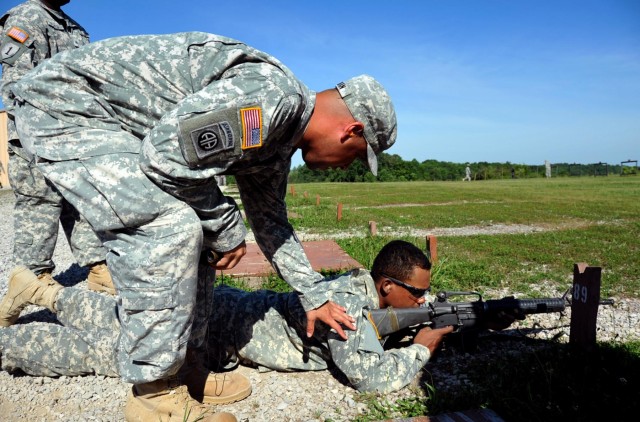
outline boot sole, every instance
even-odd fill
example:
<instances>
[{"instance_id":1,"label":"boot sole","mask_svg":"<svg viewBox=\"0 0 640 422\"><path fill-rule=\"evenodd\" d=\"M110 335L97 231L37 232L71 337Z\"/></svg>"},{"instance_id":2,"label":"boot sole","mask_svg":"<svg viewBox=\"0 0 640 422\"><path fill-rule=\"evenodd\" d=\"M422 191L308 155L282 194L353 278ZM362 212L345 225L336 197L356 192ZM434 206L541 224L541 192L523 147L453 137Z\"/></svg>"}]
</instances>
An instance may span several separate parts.
<instances>
[{"instance_id":1,"label":"boot sole","mask_svg":"<svg viewBox=\"0 0 640 422\"><path fill-rule=\"evenodd\" d=\"M156 408L146 406L135 400L136 396L131 389L127 398L127 402L125 406L124 415L127 422L151 422L167 420L168 421L185 421L190 420L197 421L214 415L204 415L192 414L187 420L187 415L179 413L168 415L169 419L162 419L162 417L156 413Z\"/></svg>"},{"instance_id":2,"label":"boot sole","mask_svg":"<svg viewBox=\"0 0 640 422\"><path fill-rule=\"evenodd\" d=\"M248 397L252 392L252 388L242 391L230 396L219 397L209 396L205 396L198 400L205 404L215 404L220 405L233 403L244 399Z\"/></svg>"},{"instance_id":3,"label":"boot sole","mask_svg":"<svg viewBox=\"0 0 640 422\"><path fill-rule=\"evenodd\" d=\"M107 287L97 283L89 282L88 280L87 284L89 290L100 292L104 292L108 293L112 295L115 295L115 289Z\"/></svg>"}]
</instances>

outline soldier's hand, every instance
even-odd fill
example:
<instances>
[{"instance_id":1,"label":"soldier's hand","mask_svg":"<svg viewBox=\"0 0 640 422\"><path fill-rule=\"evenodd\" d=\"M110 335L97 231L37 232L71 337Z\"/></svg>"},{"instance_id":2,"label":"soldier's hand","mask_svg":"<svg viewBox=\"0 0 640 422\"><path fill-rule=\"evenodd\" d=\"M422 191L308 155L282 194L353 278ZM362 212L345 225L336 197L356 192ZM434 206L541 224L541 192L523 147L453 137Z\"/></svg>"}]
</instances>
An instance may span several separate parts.
<instances>
[{"instance_id":1,"label":"soldier's hand","mask_svg":"<svg viewBox=\"0 0 640 422\"><path fill-rule=\"evenodd\" d=\"M240 260L246 253L246 244L244 240L242 243L235 248L229 251L222 253L218 260L213 262L212 265L216 270L225 270L230 269L236 266Z\"/></svg>"},{"instance_id":2,"label":"soldier's hand","mask_svg":"<svg viewBox=\"0 0 640 422\"><path fill-rule=\"evenodd\" d=\"M318 308L307 312L307 337L312 337L314 332L316 320L320 320L336 331L339 336L345 340L348 339L342 327L343 324L347 329L355 330L356 328L354 318L346 313L346 308L343 307L331 301L328 301Z\"/></svg>"},{"instance_id":3,"label":"soldier's hand","mask_svg":"<svg viewBox=\"0 0 640 422\"><path fill-rule=\"evenodd\" d=\"M420 344L428 348L432 354L437 349L445 336L450 333L454 330L454 326L448 326L443 328L433 329L429 327L422 328L415 336L413 342L415 344Z\"/></svg>"}]
</instances>

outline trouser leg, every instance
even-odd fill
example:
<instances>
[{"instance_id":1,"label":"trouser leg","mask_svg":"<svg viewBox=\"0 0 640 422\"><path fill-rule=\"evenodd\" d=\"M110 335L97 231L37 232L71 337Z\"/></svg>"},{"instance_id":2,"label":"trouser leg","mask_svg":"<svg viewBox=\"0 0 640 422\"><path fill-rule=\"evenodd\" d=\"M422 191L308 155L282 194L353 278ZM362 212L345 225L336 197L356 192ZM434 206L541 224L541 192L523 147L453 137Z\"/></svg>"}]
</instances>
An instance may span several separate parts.
<instances>
[{"instance_id":1,"label":"trouser leg","mask_svg":"<svg viewBox=\"0 0 640 422\"><path fill-rule=\"evenodd\" d=\"M45 324L14 325L7 328L0 328L0 351L3 369L11 372L19 369L30 375L39 376L75 376L95 374L109 376L118 376L115 348L118 337L118 324L114 299L75 288L61 289L57 297L56 306L58 319L65 325Z\"/></svg>"},{"instance_id":2,"label":"trouser leg","mask_svg":"<svg viewBox=\"0 0 640 422\"><path fill-rule=\"evenodd\" d=\"M202 234L198 218L189 207L185 206L165 213L150 223L131 230L127 229L112 232L113 237L104 243L108 248L107 263L112 272L118 295L121 330L118 354L121 375L126 382L140 383L168 377L175 374L183 363L194 317L197 292L197 266L202 240Z\"/></svg>"},{"instance_id":3,"label":"trouser leg","mask_svg":"<svg viewBox=\"0 0 640 422\"><path fill-rule=\"evenodd\" d=\"M16 265L24 265L37 274L47 271L52 271L54 267L52 258L57 240L62 197L59 193L35 166L30 165L30 161L24 154L19 144L13 143L9 150L9 180L15 194L14 217L14 245L13 256Z\"/></svg>"},{"instance_id":4,"label":"trouser leg","mask_svg":"<svg viewBox=\"0 0 640 422\"><path fill-rule=\"evenodd\" d=\"M101 241L87 220L67 201L63 199L62 204L62 210L60 218L60 222L74 257L79 265L83 267L92 265L106 260L106 250L103 246Z\"/></svg>"},{"instance_id":5,"label":"trouser leg","mask_svg":"<svg viewBox=\"0 0 640 422\"><path fill-rule=\"evenodd\" d=\"M18 142L13 141L9 151L9 178L16 197L14 209L14 260L17 265L25 265L37 274L46 271L52 271L54 267L52 259L58 237L59 223L61 223L74 257L80 266L85 266L105 260L106 251L97 235L87 221L64 199L51 182L47 181L39 169L34 165Z\"/></svg>"},{"instance_id":6,"label":"trouser leg","mask_svg":"<svg viewBox=\"0 0 640 422\"><path fill-rule=\"evenodd\" d=\"M198 260L202 244L202 230L199 218L190 207L163 192L140 171L136 154L116 154L75 161L41 163L44 172L56 185L60 191L87 219L93 227L100 230L100 235L108 251L107 260L118 294L118 316L121 327L118 349L119 372L126 382L140 383L173 376L183 363L195 315L194 309L198 290Z\"/></svg>"}]
</instances>

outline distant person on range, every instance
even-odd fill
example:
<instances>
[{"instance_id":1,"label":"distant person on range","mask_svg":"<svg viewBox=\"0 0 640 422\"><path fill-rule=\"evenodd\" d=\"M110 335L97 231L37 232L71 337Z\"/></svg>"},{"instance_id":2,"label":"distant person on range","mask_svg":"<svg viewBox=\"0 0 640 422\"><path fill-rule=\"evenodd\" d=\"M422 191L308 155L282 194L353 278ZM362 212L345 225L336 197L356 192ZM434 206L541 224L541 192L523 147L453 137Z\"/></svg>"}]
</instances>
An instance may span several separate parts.
<instances>
[{"instance_id":1,"label":"distant person on range","mask_svg":"<svg viewBox=\"0 0 640 422\"><path fill-rule=\"evenodd\" d=\"M60 9L69 0L29 0L11 9L0 18L0 61L2 65L2 100L8 114L7 126L9 151L8 178L15 194L14 219L14 262L24 265L35 272L45 282L51 284L57 283L52 276L54 265L52 258L55 249L60 222L78 265L89 267L88 288L115 294L112 280L105 263L106 250L88 223L60 194L33 164L32 156L24 150L15 128L12 86L25 74L59 52L77 48L89 43L89 35L81 26Z\"/></svg>"},{"instance_id":2,"label":"distant person on range","mask_svg":"<svg viewBox=\"0 0 640 422\"><path fill-rule=\"evenodd\" d=\"M463 181L471 181L471 170L468 164L467 163L465 170L465 176L463 179Z\"/></svg>"},{"instance_id":3,"label":"distant person on range","mask_svg":"<svg viewBox=\"0 0 640 422\"><path fill-rule=\"evenodd\" d=\"M396 240L385 245L375 258L371 271L356 269L318 285L346 306L349 313L356 316L356 331L350 332L346 342L326 326L318 327L311 338L306 336L306 314L297 293L280 293L264 290L248 292L226 286L215 288L216 305L208 322L210 332L207 359L203 363L214 368L233 368L238 362L283 371L325 370L331 365L340 370L358 391L390 392L408 385L429 360L446 334L452 331L452 326L439 329L422 328L409 347L384 350L367 316L369 310L389 307L400 308L417 307L425 303L430 286L430 261L419 248L407 242ZM74 288L55 289L50 287L42 290L44 300L39 303L56 313L63 326L48 324L35 327L18 324L0 331L0 354L3 369L11 372L19 369L33 376L75 376L93 374L109 376L120 376L114 351L118 335L117 307L115 299ZM86 324L88 312L94 315L93 324ZM53 352L45 354L40 352L43 345Z\"/></svg>"},{"instance_id":4,"label":"distant person on range","mask_svg":"<svg viewBox=\"0 0 640 422\"><path fill-rule=\"evenodd\" d=\"M221 193L215 176L233 174L251 227L262 250L279 274L297 291L307 317L307 335L313 335L316 319L325 322L345 339L344 327L354 330L353 317L320 286L322 276L313 270L287 218L285 195L292 154L299 148L306 164L313 169L343 168L359 158L367 161L373 173L377 172L377 154L393 145L396 137L396 118L392 102L383 87L372 77L363 74L320 92L312 92L277 59L233 39L197 32L163 35L124 37L105 40L52 58L14 86L17 128L42 171L100 234L108 250L107 260L119 294L120 335L117 347L120 376L134 385L126 410L127 419L164 418L175 409L195 406L183 392L194 376L200 380L197 356L202 350L212 298L212 284L198 284L197 265L202 250L210 255L217 269L233 268L246 252L244 222L235 201ZM203 397L226 395L237 401L238 391L251 392L248 380L236 376L220 387L215 380L204 384ZM31 278L21 271L11 281L18 285Z\"/></svg>"}]
</instances>

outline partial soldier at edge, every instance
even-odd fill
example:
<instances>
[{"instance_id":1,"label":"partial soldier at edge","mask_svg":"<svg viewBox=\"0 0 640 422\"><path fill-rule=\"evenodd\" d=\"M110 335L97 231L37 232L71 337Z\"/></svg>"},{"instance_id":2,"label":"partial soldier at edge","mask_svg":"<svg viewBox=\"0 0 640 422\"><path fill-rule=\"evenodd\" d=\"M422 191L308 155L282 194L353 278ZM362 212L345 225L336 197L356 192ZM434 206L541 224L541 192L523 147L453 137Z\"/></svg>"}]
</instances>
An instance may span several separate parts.
<instances>
[{"instance_id":1,"label":"partial soldier at edge","mask_svg":"<svg viewBox=\"0 0 640 422\"><path fill-rule=\"evenodd\" d=\"M2 65L2 99L7 111L7 128L9 151L8 177L16 198L13 216L14 220L14 263L25 265L47 283L57 283L52 276L55 265L52 259L61 225L78 265L89 268L88 289L116 294L105 262L106 250L89 224L60 194L45 178L33 163L32 158L23 148L15 128L13 113L13 101L12 86L28 72L58 53L86 45L89 41L89 35L79 24L62 11L60 7L70 2L63 0L28 0L5 13L0 20L0 61Z\"/></svg>"}]
</instances>

